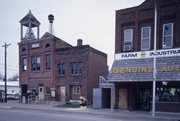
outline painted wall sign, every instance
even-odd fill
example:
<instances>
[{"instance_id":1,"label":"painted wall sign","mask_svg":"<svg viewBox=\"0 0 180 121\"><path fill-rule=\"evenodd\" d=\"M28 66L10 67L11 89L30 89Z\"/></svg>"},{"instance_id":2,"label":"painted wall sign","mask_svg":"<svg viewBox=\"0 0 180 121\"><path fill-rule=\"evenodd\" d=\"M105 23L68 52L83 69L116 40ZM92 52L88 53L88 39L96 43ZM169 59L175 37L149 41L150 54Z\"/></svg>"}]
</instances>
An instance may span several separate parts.
<instances>
[{"instance_id":1,"label":"painted wall sign","mask_svg":"<svg viewBox=\"0 0 180 121\"><path fill-rule=\"evenodd\" d=\"M131 59L136 59L149 58L153 58L154 56L159 57L165 57L176 56L180 56L180 48L175 48L177 49L173 49L159 50L154 51L156 52L152 51L148 51L134 52L123 53L115 54L115 60Z\"/></svg>"}]
</instances>

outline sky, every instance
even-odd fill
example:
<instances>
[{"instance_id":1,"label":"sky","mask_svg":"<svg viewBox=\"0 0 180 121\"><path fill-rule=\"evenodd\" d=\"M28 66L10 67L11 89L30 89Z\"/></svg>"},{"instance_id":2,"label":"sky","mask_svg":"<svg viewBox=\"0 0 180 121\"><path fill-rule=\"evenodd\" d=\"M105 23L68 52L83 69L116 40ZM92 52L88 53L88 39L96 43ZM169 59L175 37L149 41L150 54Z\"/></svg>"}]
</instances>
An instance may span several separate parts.
<instances>
[{"instance_id":1,"label":"sky","mask_svg":"<svg viewBox=\"0 0 180 121\"><path fill-rule=\"evenodd\" d=\"M4 75L4 49L2 46L6 42L7 44L12 43L7 49L7 78L19 73L18 68L19 68L18 64L18 47L17 43L20 42L20 25L19 21L31 10L32 13L41 24L40 27L40 37L42 37L44 33L48 31L49 26L48 17L49 14L53 14L55 19L53 24L55 36L71 44L72 45L76 46L77 39L82 39L84 44L88 44L92 47L101 51L108 55L108 65L110 70L114 59L115 37L115 14L116 10L118 10L136 6L140 5L145 0L0 0L0 61L0 73Z\"/></svg>"}]
</instances>

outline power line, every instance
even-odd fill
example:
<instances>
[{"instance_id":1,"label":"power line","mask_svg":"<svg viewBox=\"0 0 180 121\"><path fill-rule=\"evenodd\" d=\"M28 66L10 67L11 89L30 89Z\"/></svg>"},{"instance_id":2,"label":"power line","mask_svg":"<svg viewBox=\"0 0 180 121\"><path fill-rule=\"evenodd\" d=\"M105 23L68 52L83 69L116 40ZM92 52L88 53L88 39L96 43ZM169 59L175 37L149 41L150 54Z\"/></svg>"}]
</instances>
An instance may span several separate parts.
<instances>
[{"instance_id":1,"label":"power line","mask_svg":"<svg viewBox=\"0 0 180 121\"><path fill-rule=\"evenodd\" d=\"M20 67L13 65L8 65L10 64L7 65L9 69L10 68L18 69ZM0 63L0 66L3 67L4 67L4 63Z\"/></svg>"}]
</instances>

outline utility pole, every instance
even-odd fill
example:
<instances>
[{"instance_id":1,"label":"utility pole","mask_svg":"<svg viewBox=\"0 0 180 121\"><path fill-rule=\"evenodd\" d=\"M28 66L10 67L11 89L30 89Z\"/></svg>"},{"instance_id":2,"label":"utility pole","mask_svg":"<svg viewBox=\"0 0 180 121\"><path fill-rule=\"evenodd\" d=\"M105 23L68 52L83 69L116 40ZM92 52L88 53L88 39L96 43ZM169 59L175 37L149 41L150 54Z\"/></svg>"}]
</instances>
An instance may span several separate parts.
<instances>
[{"instance_id":1,"label":"utility pole","mask_svg":"<svg viewBox=\"0 0 180 121\"><path fill-rule=\"evenodd\" d=\"M152 108L152 116L155 116L155 106L156 102L155 104L156 100L155 101L156 93L156 76L157 72L156 65L156 55L154 56L154 60L153 67L154 65L153 74L153 79L154 77L153 84L153 93ZM154 54L156 51L156 44L157 40L156 42L157 36L157 0L154 0Z\"/></svg>"},{"instance_id":2,"label":"utility pole","mask_svg":"<svg viewBox=\"0 0 180 121\"><path fill-rule=\"evenodd\" d=\"M5 68L5 74L4 78L5 84L5 102L7 102L7 47L11 45L12 44L7 44L5 43L2 47L6 48L5 49L5 66L4 64Z\"/></svg>"}]
</instances>

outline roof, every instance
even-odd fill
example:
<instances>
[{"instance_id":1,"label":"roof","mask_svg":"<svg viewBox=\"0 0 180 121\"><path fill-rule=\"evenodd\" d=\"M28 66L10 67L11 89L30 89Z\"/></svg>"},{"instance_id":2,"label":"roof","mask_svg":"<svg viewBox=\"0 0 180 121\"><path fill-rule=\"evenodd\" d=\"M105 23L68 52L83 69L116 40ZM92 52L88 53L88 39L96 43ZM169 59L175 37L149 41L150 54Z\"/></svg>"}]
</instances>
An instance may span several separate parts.
<instances>
[{"instance_id":1,"label":"roof","mask_svg":"<svg viewBox=\"0 0 180 121\"><path fill-rule=\"evenodd\" d=\"M20 23L27 27L29 26L29 23L31 23L31 26L32 28L37 26L41 24L40 23L34 16L31 12L31 9L28 14L22 19L21 18Z\"/></svg>"},{"instance_id":2,"label":"roof","mask_svg":"<svg viewBox=\"0 0 180 121\"><path fill-rule=\"evenodd\" d=\"M107 54L94 48L89 45L84 45L80 46L76 46L64 48L57 48L56 51L59 52L71 52L69 53L74 52L78 52L78 50L86 49L91 51L97 54L107 57Z\"/></svg>"}]
</instances>

